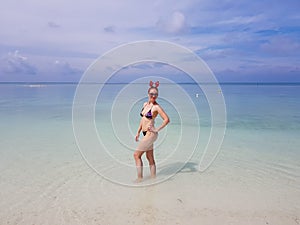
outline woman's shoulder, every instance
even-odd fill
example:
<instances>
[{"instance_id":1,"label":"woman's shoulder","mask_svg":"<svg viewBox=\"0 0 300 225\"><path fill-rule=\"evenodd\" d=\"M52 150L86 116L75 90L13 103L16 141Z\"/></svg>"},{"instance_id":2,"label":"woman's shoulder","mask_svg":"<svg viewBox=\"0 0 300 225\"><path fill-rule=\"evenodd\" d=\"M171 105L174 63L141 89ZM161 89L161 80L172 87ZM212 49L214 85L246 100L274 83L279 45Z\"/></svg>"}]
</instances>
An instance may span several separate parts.
<instances>
[{"instance_id":1,"label":"woman's shoulder","mask_svg":"<svg viewBox=\"0 0 300 225\"><path fill-rule=\"evenodd\" d=\"M161 108L161 106L156 102L154 105L155 108Z\"/></svg>"},{"instance_id":2,"label":"woman's shoulder","mask_svg":"<svg viewBox=\"0 0 300 225\"><path fill-rule=\"evenodd\" d=\"M155 107L155 111L162 112L164 112L164 110L162 106L158 104L156 104Z\"/></svg>"}]
</instances>

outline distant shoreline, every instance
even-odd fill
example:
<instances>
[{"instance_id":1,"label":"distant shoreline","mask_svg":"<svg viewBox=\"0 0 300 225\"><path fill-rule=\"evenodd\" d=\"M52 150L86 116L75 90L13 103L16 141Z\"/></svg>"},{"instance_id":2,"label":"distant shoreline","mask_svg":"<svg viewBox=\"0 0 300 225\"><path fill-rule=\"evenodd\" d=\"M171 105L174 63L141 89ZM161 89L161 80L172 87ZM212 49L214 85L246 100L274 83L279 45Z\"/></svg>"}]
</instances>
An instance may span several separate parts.
<instances>
[{"instance_id":1,"label":"distant shoreline","mask_svg":"<svg viewBox=\"0 0 300 225\"><path fill-rule=\"evenodd\" d=\"M258 85L256 86L263 85L279 85L284 86L282 85L289 86L291 85L296 86L300 86L300 82L220 82L218 83L200 83L200 85L217 85L215 84L224 85ZM0 82L0 85L78 85L79 83L80 82ZM103 83L91 82L87 82L85 83L80 83L82 84L100 84L113 85L128 84L130 83L122 82L111 82ZM187 82L179 82L175 84L182 84L187 85L191 84L195 84L197 83ZM134 84L147 84L145 83L131 83ZM165 83L168 84L170 83Z\"/></svg>"}]
</instances>

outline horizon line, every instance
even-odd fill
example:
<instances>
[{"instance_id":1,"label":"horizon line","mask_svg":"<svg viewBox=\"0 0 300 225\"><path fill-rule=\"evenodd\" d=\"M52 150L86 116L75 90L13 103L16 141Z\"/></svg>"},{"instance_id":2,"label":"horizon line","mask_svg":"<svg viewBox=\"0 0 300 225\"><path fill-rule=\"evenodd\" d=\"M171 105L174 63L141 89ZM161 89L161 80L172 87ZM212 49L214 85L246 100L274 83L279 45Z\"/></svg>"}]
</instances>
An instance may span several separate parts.
<instances>
[{"instance_id":1,"label":"horizon line","mask_svg":"<svg viewBox=\"0 0 300 225\"><path fill-rule=\"evenodd\" d=\"M300 82L256 82L250 81L252 82L245 82L238 81L234 82L206 82L200 83L198 84L209 85L213 85L217 84L222 85L300 85ZM12 81L0 81L0 84L10 84L31 85L47 85L64 84L77 85L81 82L59 81L43 81L37 82L39 81L16 81L18 82ZM104 83L94 82L85 82L80 84L106 84L111 85L126 84L130 84L130 82L108 82ZM176 84L197 84L199 83L193 82L176 82ZM149 84L145 82L141 82L139 83L131 83L134 84ZM163 84L171 84L169 83L160 83Z\"/></svg>"}]
</instances>

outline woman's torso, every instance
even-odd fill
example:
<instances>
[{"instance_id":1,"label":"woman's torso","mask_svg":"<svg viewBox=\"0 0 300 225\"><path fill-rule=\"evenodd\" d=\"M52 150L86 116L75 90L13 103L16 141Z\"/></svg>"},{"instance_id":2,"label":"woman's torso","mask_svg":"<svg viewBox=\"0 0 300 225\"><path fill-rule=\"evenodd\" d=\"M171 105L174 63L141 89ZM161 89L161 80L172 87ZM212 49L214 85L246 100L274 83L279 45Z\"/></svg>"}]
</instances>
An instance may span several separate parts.
<instances>
[{"instance_id":1,"label":"woman's torso","mask_svg":"<svg viewBox=\"0 0 300 225\"><path fill-rule=\"evenodd\" d=\"M147 103L148 104L144 104L144 106L141 112L142 118L142 131L147 131L150 126L154 127L155 119L158 113L157 110L158 105L157 103L150 105Z\"/></svg>"}]
</instances>

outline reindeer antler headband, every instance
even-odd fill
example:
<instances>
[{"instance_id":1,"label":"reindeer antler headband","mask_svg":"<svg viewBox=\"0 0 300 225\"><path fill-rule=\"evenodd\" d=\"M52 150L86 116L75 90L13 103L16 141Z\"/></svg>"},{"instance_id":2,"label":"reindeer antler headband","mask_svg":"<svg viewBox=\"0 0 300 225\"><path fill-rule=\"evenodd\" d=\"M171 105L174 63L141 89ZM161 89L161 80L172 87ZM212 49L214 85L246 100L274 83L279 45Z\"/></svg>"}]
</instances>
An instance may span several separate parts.
<instances>
[{"instance_id":1,"label":"reindeer antler headband","mask_svg":"<svg viewBox=\"0 0 300 225\"><path fill-rule=\"evenodd\" d=\"M152 81L150 81L149 84L150 87L153 87L158 88L159 84L159 81L156 81L155 83Z\"/></svg>"}]
</instances>

